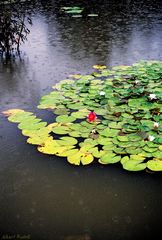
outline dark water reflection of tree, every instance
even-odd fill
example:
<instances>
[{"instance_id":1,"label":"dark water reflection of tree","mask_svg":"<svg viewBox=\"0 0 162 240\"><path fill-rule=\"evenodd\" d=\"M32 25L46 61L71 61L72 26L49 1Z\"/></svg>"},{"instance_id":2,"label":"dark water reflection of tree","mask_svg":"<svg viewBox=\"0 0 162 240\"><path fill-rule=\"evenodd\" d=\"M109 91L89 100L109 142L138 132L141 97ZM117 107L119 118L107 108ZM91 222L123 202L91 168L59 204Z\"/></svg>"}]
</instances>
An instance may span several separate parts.
<instances>
[{"instance_id":1,"label":"dark water reflection of tree","mask_svg":"<svg viewBox=\"0 0 162 240\"><path fill-rule=\"evenodd\" d=\"M27 40L27 36L30 32L30 28L29 30L30 25L32 25L32 21L31 17L34 1L32 1L32 4L27 2L23 2L22 4L20 0L18 0L13 3L6 4L5 1L1 1L0 6L0 53L3 57L10 58L10 57L15 55L16 54L20 54L20 47L21 43L23 43Z\"/></svg>"}]
</instances>

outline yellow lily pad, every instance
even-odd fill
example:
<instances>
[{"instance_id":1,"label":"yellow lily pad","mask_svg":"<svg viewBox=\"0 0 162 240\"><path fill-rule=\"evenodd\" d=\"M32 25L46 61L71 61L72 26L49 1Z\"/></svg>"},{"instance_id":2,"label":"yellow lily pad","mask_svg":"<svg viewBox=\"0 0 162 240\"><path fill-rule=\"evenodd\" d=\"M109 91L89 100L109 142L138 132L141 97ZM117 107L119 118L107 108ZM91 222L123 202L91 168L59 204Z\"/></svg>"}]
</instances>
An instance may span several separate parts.
<instances>
[{"instance_id":1,"label":"yellow lily pad","mask_svg":"<svg viewBox=\"0 0 162 240\"><path fill-rule=\"evenodd\" d=\"M5 116L9 117L10 115L15 114L20 112L24 112L24 110L20 109L10 109L2 112Z\"/></svg>"}]
</instances>

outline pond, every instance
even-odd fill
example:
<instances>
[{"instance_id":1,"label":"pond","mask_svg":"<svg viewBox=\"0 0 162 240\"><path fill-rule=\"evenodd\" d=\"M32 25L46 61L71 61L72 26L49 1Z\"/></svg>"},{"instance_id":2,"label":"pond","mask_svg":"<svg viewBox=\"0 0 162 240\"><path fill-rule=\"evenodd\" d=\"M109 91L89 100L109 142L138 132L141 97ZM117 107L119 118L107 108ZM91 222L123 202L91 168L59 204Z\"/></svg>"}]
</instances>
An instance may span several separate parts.
<instances>
[{"instance_id":1,"label":"pond","mask_svg":"<svg viewBox=\"0 0 162 240\"><path fill-rule=\"evenodd\" d=\"M161 214L162 208L162 178L161 173L150 173L145 171L137 172L124 171L118 164L102 166L96 163L88 166L75 167L69 164L63 159L38 153L36 147L26 144L26 139L17 128L16 124L9 123L4 116L0 114L0 233L1 239L7 239L56 240L77 240L132 239L156 237L157 232L161 230L162 218ZM85 1L68 1L68 6L78 5L86 8L91 13L98 14L94 17L74 18L60 12L60 8L66 5L66 1L52 1L41 1L33 7L32 18L33 24L30 29L27 42L21 46L21 58L17 57L7 62L2 59L0 63L0 111L12 108L20 108L34 112L40 117L49 122L53 122L53 114L46 111L41 111L36 108L42 95L48 94L51 90L53 85L66 78L71 74L88 74L93 72L92 65L101 64L108 66L121 65L129 65L140 60L162 60L162 3L158 1L121 1L93 1L89 4Z\"/></svg>"}]
</instances>

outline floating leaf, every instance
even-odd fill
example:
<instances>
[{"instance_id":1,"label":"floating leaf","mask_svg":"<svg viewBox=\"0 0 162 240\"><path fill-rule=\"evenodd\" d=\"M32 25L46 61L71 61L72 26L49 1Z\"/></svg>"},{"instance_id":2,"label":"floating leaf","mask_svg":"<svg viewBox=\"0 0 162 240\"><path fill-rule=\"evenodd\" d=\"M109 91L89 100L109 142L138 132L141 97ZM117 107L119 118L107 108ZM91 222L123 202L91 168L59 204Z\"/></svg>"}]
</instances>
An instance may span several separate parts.
<instances>
[{"instance_id":1,"label":"floating leaf","mask_svg":"<svg viewBox=\"0 0 162 240\"><path fill-rule=\"evenodd\" d=\"M78 15L72 15L73 18L81 18L83 16L80 14L76 14Z\"/></svg>"},{"instance_id":2,"label":"floating leaf","mask_svg":"<svg viewBox=\"0 0 162 240\"><path fill-rule=\"evenodd\" d=\"M39 136L43 136L47 135L45 136L49 135L50 131L47 127L42 127L44 128L33 130L25 130L27 129L23 130L22 129L22 134L25 136L33 137L37 135Z\"/></svg>"},{"instance_id":3,"label":"floating leaf","mask_svg":"<svg viewBox=\"0 0 162 240\"><path fill-rule=\"evenodd\" d=\"M14 115L18 113L24 113L25 111L21 109L11 109L1 112L6 116L8 117Z\"/></svg>"},{"instance_id":4,"label":"floating leaf","mask_svg":"<svg viewBox=\"0 0 162 240\"><path fill-rule=\"evenodd\" d=\"M141 149L136 147L127 147L126 150L127 153L130 154L139 154L141 151Z\"/></svg>"},{"instance_id":5,"label":"floating leaf","mask_svg":"<svg viewBox=\"0 0 162 240\"><path fill-rule=\"evenodd\" d=\"M102 70L106 68L106 66L102 65L94 65L93 68L100 70ZM90 13L88 16L91 15Z\"/></svg>"},{"instance_id":6,"label":"floating leaf","mask_svg":"<svg viewBox=\"0 0 162 240\"><path fill-rule=\"evenodd\" d=\"M100 158L99 162L105 164L111 164L119 162L121 158L120 156L116 156L116 154L109 152L111 153L107 153Z\"/></svg>"},{"instance_id":7,"label":"floating leaf","mask_svg":"<svg viewBox=\"0 0 162 240\"><path fill-rule=\"evenodd\" d=\"M109 137L113 137L117 135L119 131L115 129L111 129L107 128L99 133L101 134L99 135Z\"/></svg>"},{"instance_id":8,"label":"floating leaf","mask_svg":"<svg viewBox=\"0 0 162 240\"><path fill-rule=\"evenodd\" d=\"M155 152L157 151L157 148L155 148L146 146L142 148L144 149L143 150L147 152L152 152L150 153Z\"/></svg>"},{"instance_id":9,"label":"floating leaf","mask_svg":"<svg viewBox=\"0 0 162 240\"><path fill-rule=\"evenodd\" d=\"M56 116L56 121L62 123L70 123L75 121L77 119L75 117L66 115L62 115L57 117Z\"/></svg>"},{"instance_id":10,"label":"floating leaf","mask_svg":"<svg viewBox=\"0 0 162 240\"><path fill-rule=\"evenodd\" d=\"M97 140L98 144L103 145L107 145L111 143L113 146L112 142L112 139L111 138L103 137L99 137Z\"/></svg>"},{"instance_id":11,"label":"floating leaf","mask_svg":"<svg viewBox=\"0 0 162 240\"><path fill-rule=\"evenodd\" d=\"M147 164L145 163L143 163L143 159L141 160L132 160L128 158L130 157L125 157L123 158L122 158L121 162L123 166L124 169L130 171L139 171L144 170L147 166Z\"/></svg>"},{"instance_id":12,"label":"floating leaf","mask_svg":"<svg viewBox=\"0 0 162 240\"><path fill-rule=\"evenodd\" d=\"M98 14L88 14L88 17L98 17ZM103 68L105 66L102 66L102 67L102 68L98 68L101 69L105 69ZM106 66L105 67L106 69Z\"/></svg>"},{"instance_id":13,"label":"floating leaf","mask_svg":"<svg viewBox=\"0 0 162 240\"><path fill-rule=\"evenodd\" d=\"M30 130L38 130L46 126L48 124L45 122L41 122L35 123L29 122L31 123L27 122L22 122L24 123L20 123L18 126L19 129Z\"/></svg>"},{"instance_id":14,"label":"floating leaf","mask_svg":"<svg viewBox=\"0 0 162 240\"><path fill-rule=\"evenodd\" d=\"M57 126L53 128L52 131L53 132L57 134L58 134L62 135L63 133L63 135L68 133L70 129L68 128L70 127L64 126L58 126L57 128Z\"/></svg>"},{"instance_id":15,"label":"floating leaf","mask_svg":"<svg viewBox=\"0 0 162 240\"><path fill-rule=\"evenodd\" d=\"M56 142L60 145L66 146L73 145L77 144L77 140L75 138L71 137L61 137L60 140L56 140Z\"/></svg>"},{"instance_id":16,"label":"floating leaf","mask_svg":"<svg viewBox=\"0 0 162 240\"><path fill-rule=\"evenodd\" d=\"M43 136L36 135L36 136L31 137L27 139L27 142L31 144L38 145L42 145L47 141L52 141L53 139L54 138L45 135Z\"/></svg>"},{"instance_id":17,"label":"floating leaf","mask_svg":"<svg viewBox=\"0 0 162 240\"><path fill-rule=\"evenodd\" d=\"M81 163L84 165L91 164L89 163L93 162L94 158L92 154L90 153L88 153L84 155L81 157Z\"/></svg>"},{"instance_id":18,"label":"floating leaf","mask_svg":"<svg viewBox=\"0 0 162 240\"><path fill-rule=\"evenodd\" d=\"M71 154L72 155L68 155L67 159L69 163L70 162L72 164L76 165L80 165L81 162L84 165L90 164L94 159L93 155L91 153L85 152L85 153L78 150L76 152Z\"/></svg>"},{"instance_id":19,"label":"floating leaf","mask_svg":"<svg viewBox=\"0 0 162 240\"><path fill-rule=\"evenodd\" d=\"M46 141L43 145L44 146L40 146L38 147L38 151L39 151L46 154L56 154L57 152L57 151L56 147L60 147L60 146L57 142L56 140L50 140Z\"/></svg>"},{"instance_id":20,"label":"floating leaf","mask_svg":"<svg viewBox=\"0 0 162 240\"><path fill-rule=\"evenodd\" d=\"M109 128L117 129L121 129L123 124L123 122L117 122L119 123L114 122L110 122L112 123L109 123Z\"/></svg>"},{"instance_id":21,"label":"floating leaf","mask_svg":"<svg viewBox=\"0 0 162 240\"><path fill-rule=\"evenodd\" d=\"M129 140L127 136L117 136L117 139L122 142L128 142Z\"/></svg>"},{"instance_id":22,"label":"floating leaf","mask_svg":"<svg viewBox=\"0 0 162 240\"><path fill-rule=\"evenodd\" d=\"M59 109L54 110L54 113L58 115L67 115L69 112L69 110L65 108L59 108L61 109L57 108Z\"/></svg>"},{"instance_id":23,"label":"floating leaf","mask_svg":"<svg viewBox=\"0 0 162 240\"><path fill-rule=\"evenodd\" d=\"M30 112L21 111L17 109L19 111L14 110L14 111L15 112L11 113L12 111L9 113L10 115L8 119L8 120L12 122L19 123L22 121L30 119L32 119L32 120L36 118L37 117L32 115L34 114Z\"/></svg>"},{"instance_id":24,"label":"floating leaf","mask_svg":"<svg viewBox=\"0 0 162 240\"><path fill-rule=\"evenodd\" d=\"M141 163L138 161L127 161L124 165L123 163L123 167L125 170L132 171L140 171L145 169L147 165L145 164L147 163Z\"/></svg>"},{"instance_id":25,"label":"floating leaf","mask_svg":"<svg viewBox=\"0 0 162 240\"><path fill-rule=\"evenodd\" d=\"M162 171L162 161L160 160L149 160L147 163L147 168L153 171Z\"/></svg>"},{"instance_id":26,"label":"floating leaf","mask_svg":"<svg viewBox=\"0 0 162 240\"><path fill-rule=\"evenodd\" d=\"M157 151L152 153L153 157L160 158L162 159L162 151Z\"/></svg>"},{"instance_id":27,"label":"floating leaf","mask_svg":"<svg viewBox=\"0 0 162 240\"><path fill-rule=\"evenodd\" d=\"M128 137L130 141L141 141L141 139L142 139L140 135L136 134L129 134L129 136Z\"/></svg>"},{"instance_id":28,"label":"floating leaf","mask_svg":"<svg viewBox=\"0 0 162 240\"><path fill-rule=\"evenodd\" d=\"M89 111L85 112L80 110L81 111L74 112L70 115L77 119L83 119L87 116L88 112Z\"/></svg>"},{"instance_id":29,"label":"floating leaf","mask_svg":"<svg viewBox=\"0 0 162 240\"><path fill-rule=\"evenodd\" d=\"M141 154L137 154L135 155L130 155L130 160L143 161L145 160L145 157Z\"/></svg>"},{"instance_id":30,"label":"floating leaf","mask_svg":"<svg viewBox=\"0 0 162 240\"><path fill-rule=\"evenodd\" d=\"M80 162L82 154L77 150L77 152L76 153L72 153L72 155L68 155L67 158L68 162L75 165L80 165Z\"/></svg>"}]
</instances>

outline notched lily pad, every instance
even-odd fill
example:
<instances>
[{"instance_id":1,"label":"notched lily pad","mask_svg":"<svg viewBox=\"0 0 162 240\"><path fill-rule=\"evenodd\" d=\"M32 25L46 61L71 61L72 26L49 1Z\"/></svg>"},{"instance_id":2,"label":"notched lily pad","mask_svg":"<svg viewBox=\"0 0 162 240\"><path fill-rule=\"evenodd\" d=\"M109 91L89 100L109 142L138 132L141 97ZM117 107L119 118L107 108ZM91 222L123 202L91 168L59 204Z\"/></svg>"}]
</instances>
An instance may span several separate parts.
<instances>
[{"instance_id":1,"label":"notched lily pad","mask_svg":"<svg viewBox=\"0 0 162 240\"><path fill-rule=\"evenodd\" d=\"M162 171L162 159L160 160L154 159L156 160L149 160L147 163L147 168L153 171Z\"/></svg>"}]
</instances>

